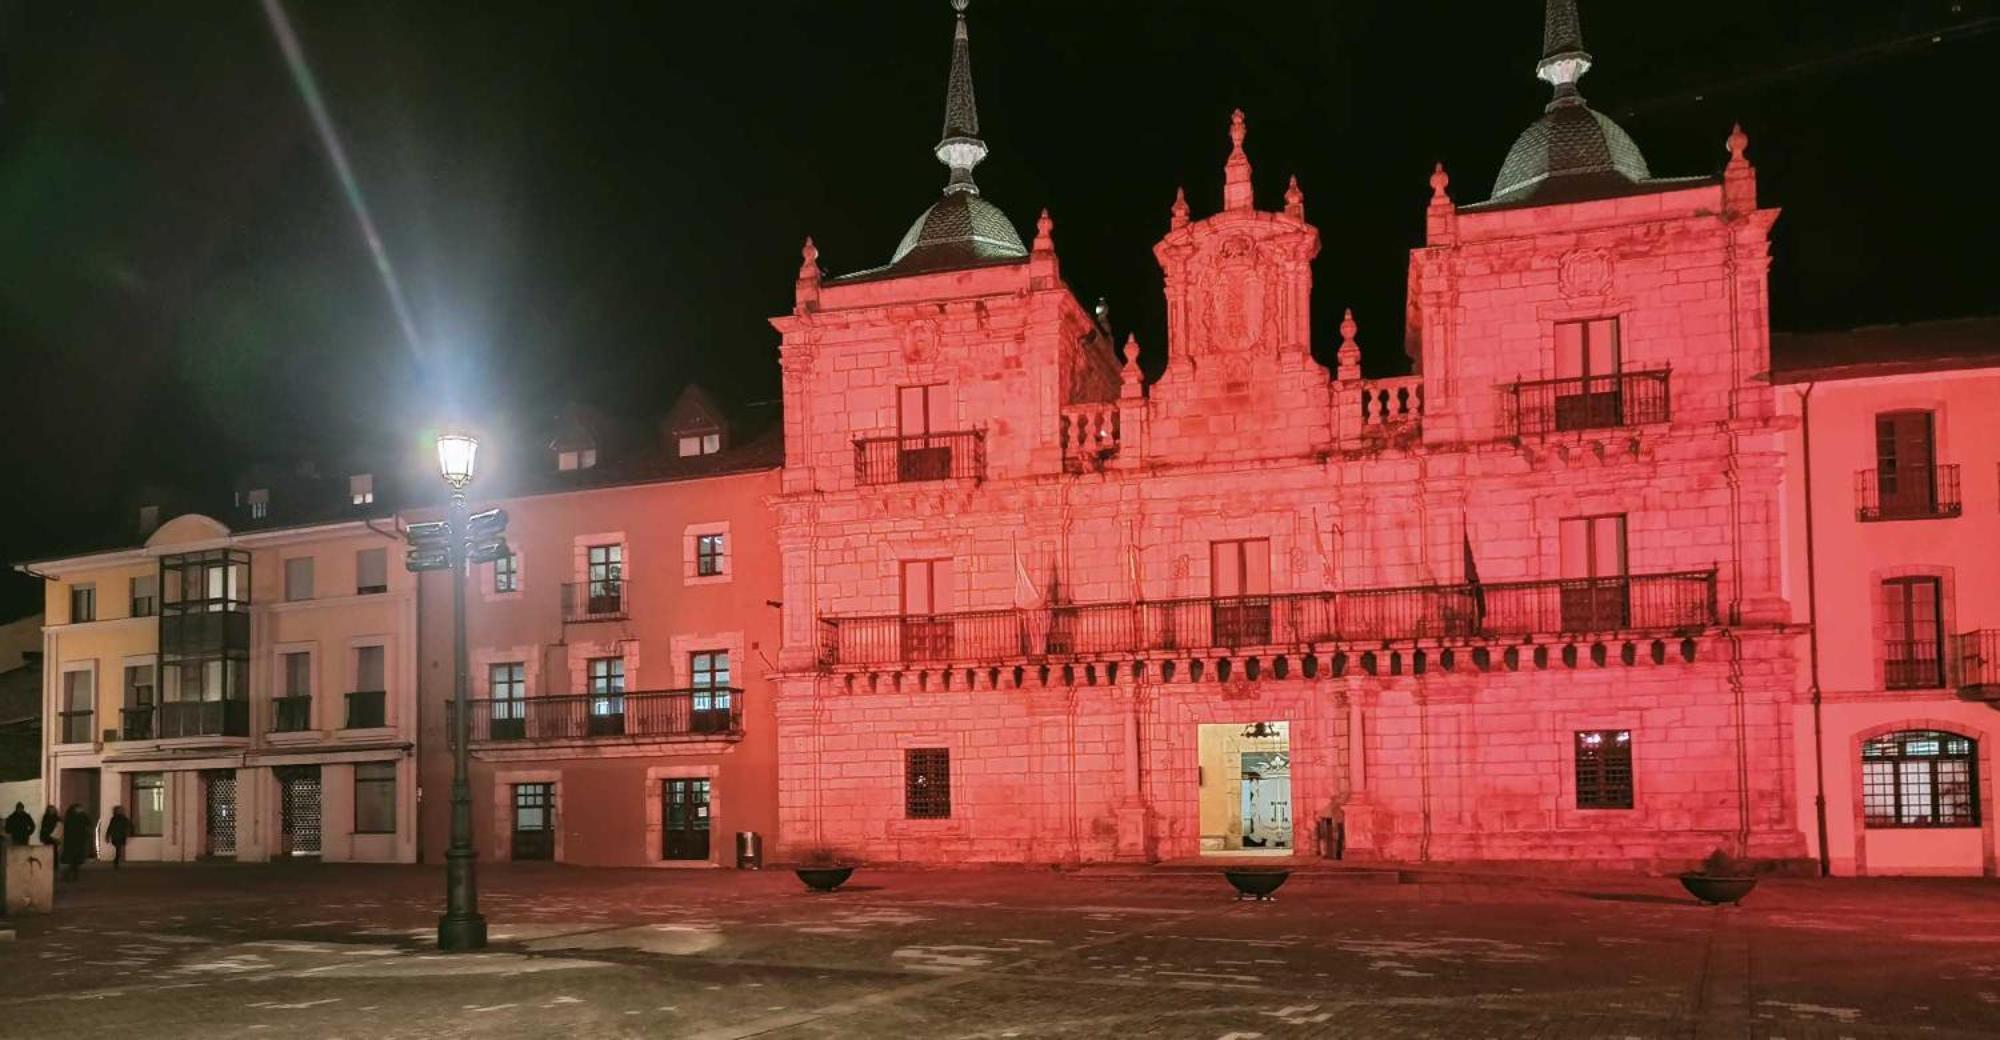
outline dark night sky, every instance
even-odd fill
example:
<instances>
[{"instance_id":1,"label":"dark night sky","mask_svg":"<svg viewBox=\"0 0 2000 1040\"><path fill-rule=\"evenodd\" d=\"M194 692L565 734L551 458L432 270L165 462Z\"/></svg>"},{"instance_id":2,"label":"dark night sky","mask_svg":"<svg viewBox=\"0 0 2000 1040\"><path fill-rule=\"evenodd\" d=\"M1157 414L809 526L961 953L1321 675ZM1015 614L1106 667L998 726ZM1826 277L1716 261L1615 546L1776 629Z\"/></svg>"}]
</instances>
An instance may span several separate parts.
<instances>
[{"instance_id":1,"label":"dark night sky","mask_svg":"<svg viewBox=\"0 0 2000 1040\"><path fill-rule=\"evenodd\" d=\"M929 150L939 132L951 20L946 0L634 4L294 2L291 11L428 344L422 361L408 348L256 2L0 2L0 347L8 398L0 561L113 542L136 481L215 487L248 459L416 446L456 387L490 428L583 400L628 416L658 412L689 379L742 402L776 395L775 337L765 319L788 309L800 239L812 233L831 274L879 264L945 181ZM984 191L1028 232L1040 206L1052 210L1065 277L1084 300L1109 296L1119 333L1137 331L1155 370L1163 352L1160 276L1149 254L1179 183L1199 216L1218 206L1228 110L1245 108L1261 205L1276 207L1287 174L1297 173L1322 240L1314 297L1317 349L1330 358L1341 306L1355 307L1371 373L1398 372L1406 250L1420 240L1430 164L1445 161L1461 203L1483 199L1507 147L1548 96L1530 72L1540 44L1540 3L976 0L971 11L974 67L989 158L978 173ZM1765 203L1783 206L1772 278L1776 327L1819 328L1998 312L1991 251L2000 222L1989 175L1971 159L1986 146L2000 41L1993 2L1583 2L1585 40L1598 59L1583 93L1632 132L1657 175L1714 173L1732 118L1749 130ZM12 576L0 588L0 614L35 603L35 583Z\"/></svg>"}]
</instances>

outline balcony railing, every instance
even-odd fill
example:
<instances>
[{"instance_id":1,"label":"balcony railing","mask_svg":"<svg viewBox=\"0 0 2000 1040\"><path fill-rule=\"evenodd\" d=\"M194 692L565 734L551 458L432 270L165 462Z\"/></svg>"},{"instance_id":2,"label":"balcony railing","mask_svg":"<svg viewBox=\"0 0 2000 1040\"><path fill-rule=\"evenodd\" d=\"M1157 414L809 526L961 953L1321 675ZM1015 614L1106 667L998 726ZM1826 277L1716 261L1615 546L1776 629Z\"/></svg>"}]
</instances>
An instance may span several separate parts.
<instances>
[{"instance_id":1,"label":"balcony railing","mask_svg":"<svg viewBox=\"0 0 2000 1040\"><path fill-rule=\"evenodd\" d=\"M1624 427L1670 420L1670 369L1624 372L1601 376L1577 377L1517 383L1512 386L1516 434L1522 436L1592 429Z\"/></svg>"},{"instance_id":2,"label":"balcony railing","mask_svg":"<svg viewBox=\"0 0 2000 1040\"><path fill-rule=\"evenodd\" d=\"M312 729L311 714L312 697L308 696L285 696L273 698L274 711L272 731L279 733L301 732Z\"/></svg>"},{"instance_id":3,"label":"balcony railing","mask_svg":"<svg viewBox=\"0 0 2000 1040\"><path fill-rule=\"evenodd\" d=\"M1604 578L1440 586L999 609L924 616L889 615L822 619L820 658L824 665L916 664L1335 643L1374 644L1401 640L1522 638L1627 631L1693 631L1715 624L1717 614L1714 570Z\"/></svg>"},{"instance_id":4,"label":"balcony railing","mask_svg":"<svg viewBox=\"0 0 2000 1040\"><path fill-rule=\"evenodd\" d=\"M344 729L380 728L387 725L386 714L386 691L356 691L345 694L346 716Z\"/></svg>"},{"instance_id":5,"label":"balcony railing","mask_svg":"<svg viewBox=\"0 0 2000 1040\"><path fill-rule=\"evenodd\" d=\"M1957 686L1964 694L1985 699L2000 699L2000 629L1983 629L1960 634L1956 640L1956 653L1958 664Z\"/></svg>"},{"instance_id":6,"label":"balcony railing","mask_svg":"<svg viewBox=\"0 0 2000 1040\"><path fill-rule=\"evenodd\" d=\"M1886 643L1884 661L1884 680L1887 689L1931 689L1944 687L1943 663L1940 644L1934 640L1891 640Z\"/></svg>"},{"instance_id":7,"label":"balcony railing","mask_svg":"<svg viewBox=\"0 0 2000 1040\"><path fill-rule=\"evenodd\" d=\"M1066 405L1059 416L1059 440L1065 472L1075 474L1100 471L1107 462L1118 454L1121 440L1121 415L1117 403Z\"/></svg>"},{"instance_id":8,"label":"balcony railing","mask_svg":"<svg viewBox=\"0 0 2000 1040\"><path fill-rule=\"evenodd\" d=\"M155 739L155 708L149 705L123 708L121 712L120 739L124 741L137 741Z\"/></svg>"},{"instance_id":9,"label":"balcony railing","mask_svg":"<svg viewBox=\"0 0 2000 1040\"><path fill-rule=\"evenodd\" d=\"M854 443L856 480L858 485L875 485L960 479L984 480L986 465L984 430L975 430L855 439Z\"/></svg>"},{"instance_id":10,"label":"balcony railing","mask_svg":"<svg viewBox=\"0 0 2000 1040\"><path fill-rule=\"evenodd\" d=\"M1958 517L1962 511L1958 465L1935 465L1926 469L1865 470L1855 473L1856 519L1866 522Z\"/></svg>"},{"instance_id":11,"label":"balcony railing","mask_svg":"<svg viewBox=\"0 0 2000 1040\"><path fill-rule=\"evenodd\" d=\"M470 737L474 743L588 740L610 738L711 738L739 736L742 731L742 691L733 687L708 690L636 691L608 694L534 696L511 699L471 699Z\"/></svg>"},{"instance_id":12,"label":"balcony railing","mask_svg":"<svg viewBox=\"0 0 2000 1040\"><path fill-rule=\"evenodd\" d=\"M629 583L621 577L563 584L562 589L562 609L564 623L583 623L625 619L628 615Z\"/></svg>"},{"instance_id":13,"label":"balcony railing","mask_svg":"<svg viewBox=\"0 0 2000 1040\"><path fill-rule=\"evenodd\" d=\"M61 743L70 744L92 743L98 736L93 730L95 715L94 711L64 711L59 713L60 721L60 730L59 739Z\"/></svg>"},{"instance_id":14,"label":"balcony railing","mask_svg":"<svg viewBox=\"0 0 2000 1040\"><path fill-rule=\"evenodd\" d=\"M243 700L164 702L151 709L154 713L154 738L165 739L210 736L245 737L249 736L249 717L248 702ZM127 727L132 726L132 715L127 713Z\"/></svg>"}]
</instances>

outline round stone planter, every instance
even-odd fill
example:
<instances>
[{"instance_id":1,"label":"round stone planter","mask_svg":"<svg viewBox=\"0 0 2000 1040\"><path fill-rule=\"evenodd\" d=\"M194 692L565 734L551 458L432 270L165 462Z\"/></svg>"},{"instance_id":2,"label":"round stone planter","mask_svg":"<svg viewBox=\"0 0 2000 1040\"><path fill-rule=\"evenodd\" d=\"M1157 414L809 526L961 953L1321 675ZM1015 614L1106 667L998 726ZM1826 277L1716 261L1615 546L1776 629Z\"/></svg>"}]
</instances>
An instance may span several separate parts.
<instances>
[{"instance_id":1,"label":"round stone planter","mask_svg":"<svg viewBox=\"0 0 2000 1040\"><path fill-rule=\"evenodd\" d=\"M824 893L836 890L850 878L856 868L852 866L823 866L819 867L795 867L795 874L811 891Z\"/></svg>"},{"instance_id":2,"label":"round stone planter","mask_svg":"<svg viewBox=\"0 0 2000 1040\"><path fill-rule=\"evenodd\" d=\"M1290 871L1282 868L1241 868L1223 870L1224 876L1237 891L1239 899L1252 898L1261 901L1271 900L1275 891L1288 879Z\"/></svg>"},{"instance_id":3,"label":"round stone planter","mask_svg":"<svg viewBox=\"0 0 2000 1040\"><path fill-rule=\"evenodd\" d=\"M1736 904L1753 890L1758 880L1751 876L1711 875L1694 872L1680 874L1680 880L1685 889L1702 903L1708 905Z\"/></svg>"}]
</instances>

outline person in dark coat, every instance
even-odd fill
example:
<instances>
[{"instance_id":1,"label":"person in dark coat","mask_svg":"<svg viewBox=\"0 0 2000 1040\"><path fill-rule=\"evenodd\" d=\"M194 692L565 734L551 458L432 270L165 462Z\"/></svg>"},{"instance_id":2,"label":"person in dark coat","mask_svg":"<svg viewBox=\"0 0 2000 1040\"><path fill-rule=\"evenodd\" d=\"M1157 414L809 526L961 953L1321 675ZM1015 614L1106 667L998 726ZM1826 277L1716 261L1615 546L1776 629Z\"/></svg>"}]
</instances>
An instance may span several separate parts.
<instances>
[{"instance_id":1,"label":"person in dark coat","mask_svg":"<svg viewBox=\"0 0 2000 1040\"><path fill-rule=\"evenodd\" d=\"M40 821L39 838L42 845L50 847L52 861L58 850L63 819L52 804L46 807Z\"/></svg>"},{"instance_id":2,"label":"person in dark coat","mask_svg":"<svg viewBox=\"0 0 2000 1040\"><path fill-rule=\"evenodd\" d=\"M69 880L79 880L81 866L90 857L95 829L80 803L72 803L62 818L61 860L64 866L63 876Z\"/></svg>"},{"instance_id":3,"label":"person in dark coat","mask_svg":"<svg viewBox=\"0 0 2000 1040\"><path fill-rule=\"evenodd\" d=\"M24 803L17 802L15 809L5 820L5 832L11 845L25 846L31 843L36 833L36 825L35 818L25 810Z\"/></svg>"},{"instance_id":4,"label":"person in dark coat","mask_svg":"<svg viewBox=\"0 0 2000 1040\"><path fill-rule=\"evenodd\" d=\"M132 832L132 824L122 806L114 806L106 831L106 839L114 849L113 869L122 869L126 843Z\"/></svg>"}]
</instances>

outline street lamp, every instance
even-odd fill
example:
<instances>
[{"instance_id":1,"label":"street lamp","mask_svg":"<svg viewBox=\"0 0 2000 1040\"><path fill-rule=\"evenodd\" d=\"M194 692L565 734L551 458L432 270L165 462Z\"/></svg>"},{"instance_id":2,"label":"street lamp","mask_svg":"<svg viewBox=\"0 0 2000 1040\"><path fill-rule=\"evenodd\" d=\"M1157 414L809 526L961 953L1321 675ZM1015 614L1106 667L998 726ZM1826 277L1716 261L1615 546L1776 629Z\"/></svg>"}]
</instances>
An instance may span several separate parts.
<instances>
[{"instance_id":1,"label":"street lamp","mask_svg":"<svg viewBox=\"0 0 2000 1040\"><path fill-rule=\"evenodd\" d=\"M475 437L461 432L444 432L436 440L441 475L452 489L447 519L408 526L406 564L410 571L450 570L453 584L454 684L451 719L453 755L450 844L446 854L446 910L438 924L438 944L441 951L479 950L487 945L486 921L478 912L469 782L470 715L465 602L466 571L469 564L496 560L510 553L503 536L507 518L498 508L469 516L465 489L473 479L478 443Z\"/></svg>"}]
</instances>

